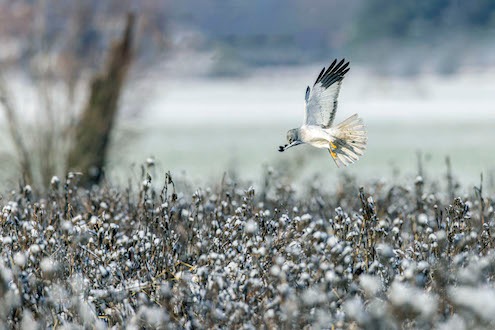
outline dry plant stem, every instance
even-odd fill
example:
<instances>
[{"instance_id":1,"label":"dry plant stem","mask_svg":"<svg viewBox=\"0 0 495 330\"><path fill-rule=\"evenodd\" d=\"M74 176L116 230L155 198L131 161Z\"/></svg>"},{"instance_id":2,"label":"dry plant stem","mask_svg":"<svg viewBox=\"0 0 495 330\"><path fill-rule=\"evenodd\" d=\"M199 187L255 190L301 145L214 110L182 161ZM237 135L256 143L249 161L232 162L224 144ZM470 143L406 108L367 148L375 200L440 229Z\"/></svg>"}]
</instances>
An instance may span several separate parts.
<instances>
[{"instance_id":1,"label":"dry plant stem","mask_svg":"<svg viewBox=\"0 0 495 330\"><path fill-rule=\"evenodd\" d=\"M424 176L423 165L423 155L421 151L417 151L417 161L418 171L418 175L422 177Z\"/></svg>"},{"instance_id":2,"label":"dry plant stem","mask_svg":"<svg viewBox=\"0 0 495 330\"><path fill-rule=\"evenodd\" d=\"M485 223L484 214L484 207L485 209L483 194L483 173L481 173L480 176L480 183L479 187L474 187L475 190L479 198L480 208L480 216L482 228L480 229L482 230Z\"/></svg>"},{"instance_id":3,"label":"dry plant stem","mask_svg":"<svg viewBox=\"0 0 495 330\"><path fill-rule=\"evenodd\" d=\"M446 172L447 186L447 190L449 194L450 200L452 200L455 198L454 183L453 179L452 172L450 157L448 155L445 160L446 160L447 174Z\"/></svg>"}]
</instances>

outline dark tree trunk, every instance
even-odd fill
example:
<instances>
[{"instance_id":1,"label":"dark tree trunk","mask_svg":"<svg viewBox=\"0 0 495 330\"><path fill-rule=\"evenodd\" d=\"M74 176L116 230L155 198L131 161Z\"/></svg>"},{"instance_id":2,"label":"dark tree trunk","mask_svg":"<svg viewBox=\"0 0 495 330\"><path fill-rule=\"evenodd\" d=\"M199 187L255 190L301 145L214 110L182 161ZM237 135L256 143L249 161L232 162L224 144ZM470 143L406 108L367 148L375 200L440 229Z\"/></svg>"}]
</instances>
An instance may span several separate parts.
<instances>
[{"instance_id":1,"label":"dark tree trunk","mask_svg":"<svg viewBox=\"0 0 495 330\"><path fill-rule=\"evenodd\" d=\"M118 102L132 56L133 34L135 15L129 14L123 36L111 49L108 62L104 71L93 78L88 102L82 114L76 129L73 143L68 155L68 169L84 173L80 183L88 186L94 184L98 184L102 178L110 136L118 110Z\"/></svg>"}]
</instances>

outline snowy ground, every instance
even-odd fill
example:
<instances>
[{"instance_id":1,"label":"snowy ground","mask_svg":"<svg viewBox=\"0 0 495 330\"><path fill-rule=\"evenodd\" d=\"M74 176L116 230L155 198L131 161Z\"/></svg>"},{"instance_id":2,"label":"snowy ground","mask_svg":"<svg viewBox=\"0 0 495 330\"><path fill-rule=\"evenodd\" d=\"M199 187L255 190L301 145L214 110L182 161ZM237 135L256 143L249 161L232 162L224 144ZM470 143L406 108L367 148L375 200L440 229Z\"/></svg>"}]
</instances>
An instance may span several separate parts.
<instances>
[{"instance_id":1,"label":"snowy ground","mask_svg":"<svg viewBox=\"0 0 495 330\"><path fill-rule=\"evenodd\" d=\"M438 176L445 172L445 157L450 155L454 170L462 182L472 185L479 182L479 174L483 171L486 177L495 169L495 153L490 152L495 135L493 128L495 121L495 81L493 72L463 72L458 75L441 77L429 75L408 78L380 77L359 68L353 68L343 83L336 121L340 121L356 112L363 118L369 129L369 148L362 160L345 170L337 170L326 152L301 146L282 154L277 152L277 146L284 143L286 131L302 123L305 86L314 79L320 67L312 66L298 68L254 71L251 76L244 78L207 79L174 77L164 80L164 73L142 77L143 84L136 84L131 90L147 92L149 96L145 101L136 102L131 92L127 96L128 104L141 104L142 116L130 120L122 119L120 127L127 133L135 131L136 135L119 145L112 154L111 168L119 168L153 155L162 167L177 172L186 171L189 177L201 178L206 176L220 178L226 168L235 167L243 178L257 178L264 163L278 166L282 162L302 161L300 177L316 174L331 182L338 173L351 173L361 178L388 176L394 170L406 175L416 174L417 152L423 152L431 175ZM136 111L135 107L124 108L124 113Z\"/></svg>"},{"instance_id":2,"label":"snowy ground","mask_svg":"<svg viewBox=\"0 0 495 330\"><path fill-rule=\"evenodd\" d=\"M326 152L302 146L281 154L277 152L277 147L285 142L285 131L300 124L303 116L303 98L306 85L315 79L319 65L292 68L258 69L241 78L208 78L168 72L166 67L151 73L136 75L128 85L122 104L122 111L114 137L107 172L114 179L125 183L128 177L140 172L131 166L153 155L162 172L169 170L176 174L186 173L188 178L199 183L205 178L221 178L225 170L235 168L239 176L256 181L266 164L277 167L286 162L300 164L299 176L301 181L316 174L331 185L339 175L351 173L361 179L390 177L392 172L411 177L417 173L417 153L421 151L428 170L427 175L438 176L445 172L445 157L450 155L454 172L467 187L478 183L480 173L484 171L486 180L493 176L495 161L493 149L495 113L494 72L464 71L452 76L423 75L405 78L378 76L368 70L354 66L343 83L336 121L340 121L356 112L363 117L369 132L369 145L365 156L357 163L346 169L337 170ZM8 81L12 91L17 91L16 98L24 120L40 122L36 96L25 81L13 78ZM6 129L1 131L0 161L4 169L0 175L1 182L16 185L12 169L11 147ZM0 124L5 122L0 115Z\"/></svg>"}]
</instances>

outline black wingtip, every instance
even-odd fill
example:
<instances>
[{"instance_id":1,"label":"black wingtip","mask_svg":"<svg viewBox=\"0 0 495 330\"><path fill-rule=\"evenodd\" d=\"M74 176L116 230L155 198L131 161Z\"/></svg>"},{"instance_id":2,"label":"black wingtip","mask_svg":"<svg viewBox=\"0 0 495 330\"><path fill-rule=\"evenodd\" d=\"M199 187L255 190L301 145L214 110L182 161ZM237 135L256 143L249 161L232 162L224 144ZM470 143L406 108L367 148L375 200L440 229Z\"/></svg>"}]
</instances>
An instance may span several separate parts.
<instances>
[{"instance_id":1,"label":"black wingtip","mask_svg":"<svg viewBox=\"0 0 495 330\"><path fill-rule=\"evenodd\" d=\"M326 68L324 66L317 78L315 84L319 82L324 73Z\"/></svg>"},{"instance_id":2,"label":"black wingtip","mask_svg":"<svg viewBox=\"0 0 495 330\"><path fill-rule=\"evenodd\" d=\"M337 59L334 60L329 67L325 71L325 67L320 74L315 82L315 85L319 83L325 88L327 88L336 82L341 81L346 73L350 70L349 65L351 63L344 58L337 63Z\"/></svg>"},{"instance_id":3,"label":"black wingtip","mask_svg":"<svg viewBox=\"0 0 495 330\"><path fill-rule=\"evenodd\" d=\"M327 72L328 71L332 70L337 62L337 59L334 59L334 60L328 68Z\"/></svg>"},{"instance_id":4,"label":"black wingtip","mask_svg":"<svg viewBox=\"0 0 495 330\"><path fill-rule=\"evenodd\" d=\"M279 151L280 152L284 152L285 151L285 147L283 146L279 146L278 152Z\"/></svg>"}]
</instances>

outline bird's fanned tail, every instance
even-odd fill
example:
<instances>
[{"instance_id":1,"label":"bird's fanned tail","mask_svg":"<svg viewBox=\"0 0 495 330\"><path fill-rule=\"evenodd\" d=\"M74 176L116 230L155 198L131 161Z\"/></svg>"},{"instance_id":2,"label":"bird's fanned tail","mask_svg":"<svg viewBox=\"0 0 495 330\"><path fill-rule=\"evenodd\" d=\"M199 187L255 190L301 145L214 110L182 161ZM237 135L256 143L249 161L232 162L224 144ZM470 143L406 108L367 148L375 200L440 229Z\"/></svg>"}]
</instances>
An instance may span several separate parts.
<instances>
[{"instance_id":1,"label":"bird's fanned tail","mask_svg":"<svg viewBox=\"0 0 495 330\"><path fill-rule=\"evenodd\" d=\"M366 148L367 140L367 133L361 117L360 119L356 113L339 124L332 128L331 134L333 138L329 145L329 152L338 167L348 166L356 161L363 155Z\"/></svg>"}]
</instances>

